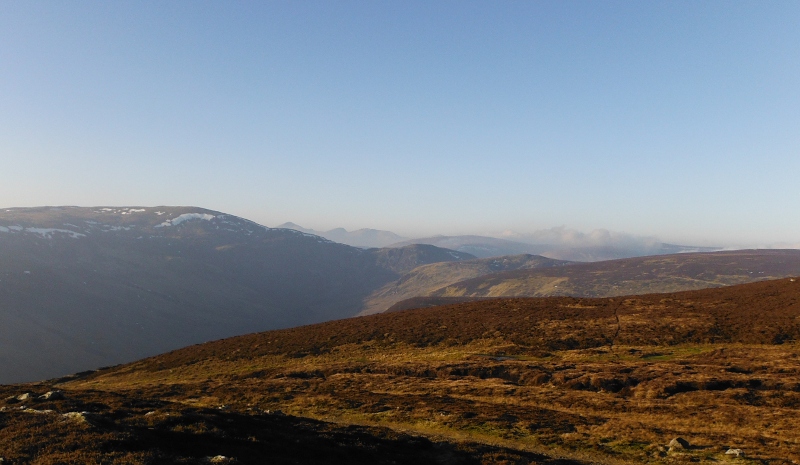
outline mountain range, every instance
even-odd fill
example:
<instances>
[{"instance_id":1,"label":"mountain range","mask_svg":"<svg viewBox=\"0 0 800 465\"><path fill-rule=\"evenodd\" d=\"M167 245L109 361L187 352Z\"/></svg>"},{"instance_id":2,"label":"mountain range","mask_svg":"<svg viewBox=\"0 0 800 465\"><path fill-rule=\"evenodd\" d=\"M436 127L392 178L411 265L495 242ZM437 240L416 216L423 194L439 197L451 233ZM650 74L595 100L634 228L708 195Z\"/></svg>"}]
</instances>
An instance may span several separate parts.
<instances>
[{"instance_id":1,"label":"mountain range","mask_svg":"<svg viewBox=\"0 0 800 465\"><path fill-rule=\"evenodd\" d=\"M426 244L470 254L480 258L487 258L522 254L539 255L559 260L586 262L601 261L641 256L660 255L682 253L719 251L719 247L707 247L685 246L665 243L652 239L644 239L622 234L612 234L606 231L595 231L589 235L561 228L546 230L530 235L508 234L508 238L502 238L474 235L445 236L441 235L421 238L407 239L391 232L372 229L362 229L350 232L342 228L333 229L329 231L315 231L290 222L277 226L320 236L333 241L364 248L377 247L402 247L414 244Z\"/></svg>"},{"instance_id":2,"label":"mountain range","mask_svg":"<svg viewBox=\"0 0 800 465\"><path fill-rule=\"evenodd\" d=\"M44 378L131 360L196 343L256 331L307 324L356 315L368 293L416 267L427 263L475 258L466 254L423 245L392 249L360 249L288 229L268 228L235 216L196 207L47 207L0 210L0 367L0 383Z\"/></svg>"},{"instance_id":3,"label":"mountain range","mask_svg":"<svg viewBox=\"0 0 800 465\"><path fill-rule=\"evenodd\" d=\"M758 251L679 254L591 263L576 263L528 254L480 259L467 253L426 244L367 249L340 244L315 235L284 228L269 228L233 215L196 207L44 207L0 210L0 366L0 383L47 378L97 367L125 362L192 344L257 331L298 326L411 306L424 306L454 298L465 300L502 296L540 296L555 295L600 296L672 291L719 286L800 274L799 251Z\"/></svg>"}]
</instances>

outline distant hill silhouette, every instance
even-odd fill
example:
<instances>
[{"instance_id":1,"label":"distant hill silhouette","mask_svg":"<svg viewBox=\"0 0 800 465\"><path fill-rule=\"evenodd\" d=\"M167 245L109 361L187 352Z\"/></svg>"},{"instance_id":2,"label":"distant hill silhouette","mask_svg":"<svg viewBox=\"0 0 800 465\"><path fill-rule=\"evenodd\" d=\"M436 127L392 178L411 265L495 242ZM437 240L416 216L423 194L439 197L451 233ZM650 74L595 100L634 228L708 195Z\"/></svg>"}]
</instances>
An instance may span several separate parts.
<instances>
[{"instance_id":1,"label":"distant hill silhouette","mask_svg":"<svg viewBox=\"0 0 800 465\"><path fill-rule=\"evenodd\" d=\"M400 247L412 244L428 244L472 254L480 258L486 258L511 255L526 254L539 255L549 258L568 261L587 262L601 261L642 256L670 254L693 252L712 252L720 248L685 246L658 242L629 240L615 245L579 245L559 243L535 243L525 242L522 236L519 241L492 237L469 235L461 236L437 236L407 240L390 245Z\"/></svg>"},{"instance_id":2,"label":"distant hill silhouette","mask_svg":"<svg viewBox=\"0 0 800 465\"><path fill-rule=\"evenodd\" d=\"M437 236L422 238L412 239L395 243L390 247L401 247L413 244L427 244L459 251L469 253L479 258L486 258L511 255L528 254L536 255L548 250L549 246L534 245L491 237L471 235L465 235L461 236Z\"/></svg>"},{"instance_id":3,"label":"distant hill silhouette","mask_svg":"<svg viewBox=\"0 0 800 465\"><path fill-rule=\"evenodd\" d=\"M348 231L343 228L337 228L327 231L318 231L306 228L291 222L287 222L276 227L279 228L291 229L320 236L332 241L357 247L368 248L378 248L385 247L404 240L405 238L389 231L380 230L365 228L353 231Z\"/></svg>"}]
</instances>

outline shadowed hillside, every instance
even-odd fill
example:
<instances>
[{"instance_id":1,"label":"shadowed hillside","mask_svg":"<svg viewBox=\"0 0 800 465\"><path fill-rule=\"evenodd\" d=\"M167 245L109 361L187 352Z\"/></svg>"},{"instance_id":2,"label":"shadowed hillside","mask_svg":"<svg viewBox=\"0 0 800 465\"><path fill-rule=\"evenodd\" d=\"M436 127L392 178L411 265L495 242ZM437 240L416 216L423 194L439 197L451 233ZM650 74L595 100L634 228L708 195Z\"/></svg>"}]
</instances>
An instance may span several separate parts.
<instances>
[{"instance_id":1,"label":"shadowed hillside","mask_svg":"<svg viewBox=\"0 0 800 465\"><path fill-rule=\"evenodd\" d=\"M195 207L171 207L85 208L65 207L61 208L9 209L0 212L0 367L0 382L38 379L136 359L186 345L239 334L348 317L358 313L365 295L414 267L436 261L473 257L427 245L387 250L363 250L287 229L270 229L238 217Z\"/></svg>"}]
</instances>

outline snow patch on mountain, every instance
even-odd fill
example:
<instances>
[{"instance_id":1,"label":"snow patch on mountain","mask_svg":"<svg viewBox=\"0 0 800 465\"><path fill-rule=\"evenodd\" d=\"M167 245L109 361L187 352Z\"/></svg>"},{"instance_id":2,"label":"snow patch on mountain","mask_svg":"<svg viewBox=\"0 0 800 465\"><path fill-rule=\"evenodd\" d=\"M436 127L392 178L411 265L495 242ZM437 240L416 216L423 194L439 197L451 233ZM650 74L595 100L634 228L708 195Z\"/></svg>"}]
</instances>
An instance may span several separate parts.
<instances>
[{"instance_id":1,"label":"snow patch on mountain","mask_svg":"<svg viewBox=\"0 0 800 465\"><path fill-rule=\"evenodd\" d=\"M62 229L46 228L25 228L24 231L29 232L40 235L44 238L51 239L53 238L53 235L64 234L68 235L73 238L76 239L80 237L85 237L85 234L79 233L74 231Z\"/></svg>"},{"instance_id":2,"label":"snow patch on mountain","mask_svg":"<svg viewBox=\"0 0 800 465\"><path fill-rule=\"evenodd\" d=\"M185 221L195 219L199 219L209 221L215 218L215 215L206 214L200 213L186 213L155 226L156 228L163 227L176 226Z\"/></svg>"},{"instance_id":3,"label":"snow patch on mountain","mask_svg":"<svg viewBox=\"0 0 800 465\"><path fill-rule=\"evenodd\" d=\"M146 212L146 209L138 209L129 207L117 208L111 208L105 207L95 211L95 213L109 213L125 215L136 213Z\"/></svg>"},{"instance_id":4,"label":"snow patch on mountain","mask_svg":"<svg viewBox=\"0 0 800 465\"><path fill-rule=\"evenodd\" d=\"M25 232L39 235L43 238L51 239L55 236L65 235L75 239L81 237L85 237L85 234L70 230L65 229L25 227L18 225L14 225L12 226L0 226L0 232L5 233L18 233Z\"/></svg>"}]
</instances>

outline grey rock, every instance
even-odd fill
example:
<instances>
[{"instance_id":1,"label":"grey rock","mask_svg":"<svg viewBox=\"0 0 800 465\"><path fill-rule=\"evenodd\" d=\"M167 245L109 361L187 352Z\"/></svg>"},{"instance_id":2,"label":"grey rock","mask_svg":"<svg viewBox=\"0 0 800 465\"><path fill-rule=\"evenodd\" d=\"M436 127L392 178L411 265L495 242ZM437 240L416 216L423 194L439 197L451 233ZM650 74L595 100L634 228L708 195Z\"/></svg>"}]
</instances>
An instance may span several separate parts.
<instances>
[{"instance_id":1,"label":"grey rock","mask_svg":"<svg viewBox=\"0 0 800 465\"><path fill-rule=\"evenodd\" d=\"M745 454L743 450L736 448L729 448L725 453L725 455L730 455L736 457L745 457Z\"/></svg>"},{"instance_id":2,"label":"grey rock","mask_svg":"<svg viewBox=\"0 0 800 465\"><path fill-rule=\"evenodd\" d=\"M670 452L689 449L691 444L686 440L680 437L675 437L668 445Z\"/></svg>"},{"instance_id":3,"label":"grey rock","mask_svg":"<svg viewBox=\"0 0 800 465\"><path fill-rule=\"evenodd\" d=\"M63 391L56 390L54 391L50 391L46 393L39 397L39 399L44 400L59 400L64 398L64 396Z\"/></svg>"}]
</instances>

